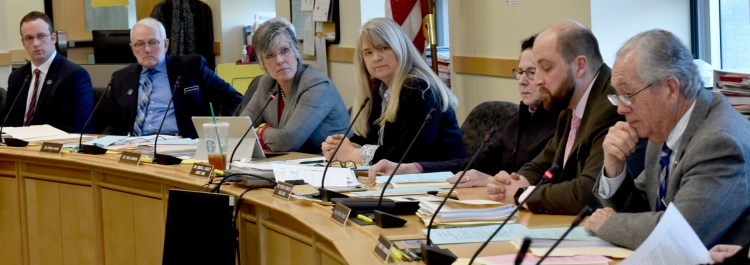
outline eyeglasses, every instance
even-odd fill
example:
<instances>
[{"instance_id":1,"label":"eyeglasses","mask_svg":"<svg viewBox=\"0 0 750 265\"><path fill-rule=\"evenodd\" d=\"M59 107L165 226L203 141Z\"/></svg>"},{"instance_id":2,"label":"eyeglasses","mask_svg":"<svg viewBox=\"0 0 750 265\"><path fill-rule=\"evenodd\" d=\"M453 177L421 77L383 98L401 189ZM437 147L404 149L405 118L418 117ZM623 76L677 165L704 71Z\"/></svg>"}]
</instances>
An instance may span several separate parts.
<instances>
[{"instance_id":1,"label":"eyeglasses","mask_svg":"<svg viewBox=\"0 0 750 265\"><path fill-rule=\"evenodd\" d=\"M48 37L52 35L50 34L41 33L36 36L26 36L21 40L26 44L31 44L35 43L35 40L40 42L41 43L42 43L47 40Z\"/></svg>"},{"instance_id":2,"label":"eyeglasses","mask_svg":"<svg viewBox=\"0 0 750 265\"><path fill-rule=\"evenodd\" d=\"M526 69L525 70L520 68L515 68L511 71L513 71L513 75L515 79L520 80L524 72L529 80L534 80L535 75L536 71L536 68L532 67L530 67Z\"/></svg>"},{"instance_id":3,"label":"eyeglasses","mask_svg":"<svg viewBox=\"0 0 750 265\"><path fill-rule=\"evenodd\" d=\"M138 42L134 44L132 44L134 48L138 50L144 50L147 44L150 49L157 49L155 48L159 47L160 41L156 40L152 40L147 42Z\"/></svg>"},{"instance_id":4,"label":"eyeglasses","mask_svg":"<svg viewBox=\"0 0 750 265\"><path fill-rule=\"evenodd\" d=\"M632 105L632 98L639 93L648 88L652 86L652 83L650 83L641 89L629 95L619 94L611 94L607 95L607 97L612 105L616 106L620 103L622 103L626 106L628 106L628 107Z\"/></svg>"},{"instance_id":5,"label":"eyeglasses","mask_svg":"<svg viewBox=\"0 0 750 265\"><path fill-rule=\"evenodd\" d=\"M357 166L355 162L351 160L345 161L334 160L332 161L331 162L331 166L336 167L337 165L342 168L349 168L355 170L357 170ZM326 166L323 164L318 164L315 166Z\"/></svg>"}]
</instances>

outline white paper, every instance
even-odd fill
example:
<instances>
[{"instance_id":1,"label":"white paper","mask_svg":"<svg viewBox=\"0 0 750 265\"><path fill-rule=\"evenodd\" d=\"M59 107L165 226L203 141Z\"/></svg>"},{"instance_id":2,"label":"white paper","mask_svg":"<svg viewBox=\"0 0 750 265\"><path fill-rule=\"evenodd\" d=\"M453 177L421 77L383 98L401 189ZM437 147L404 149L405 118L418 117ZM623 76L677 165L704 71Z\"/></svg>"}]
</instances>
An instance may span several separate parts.
<instances>
[{"instance_id":1,"label":"white paper","mask_svg":"<svg viewBox=\"0 0 750 265\"><path fill-rule=\"evenodd\" d=\"M442 172L425 173L411 174L405 174L395 175L391 181L391 183L412 183L435 182L446 182L448 178L454 175L451 171L444 171ZM376 183L385 183L389 176L377 176L376 179Z\"/></svg>"},{"instance_id":2,"label":"white paper","mask_svg":"<svg viewBox=\"0 0 750 265\"><path fill-rule=\"evenodd\" d=\"M327 53L326 49L327 47L326 42L324 37L320 36L319 36L315 38L316 60L317 69L321 71L326 75L328 75Z\"/></svg>"},{"instance_id":3,"label":"white paper","mask_svg":"<svg viewBox=\"0 0 750 265\"><path fill-rule=\"evenodd\" d=\"M454 228L434 229L431 230L430 238L434 244L478 243L486 241L491 234L496 230L499 225L491 225L489 226L463 227ZM491 241L508 241L512 239L513 235L522 234L520 235L526 234L527 228L520 224L509 224L511 223L505 225ZM426 228L422 232L426 234Z\"/></svg>"},{"instance_id":4,"label":"white paper","mask_svg":"<svg viewBox=\"0 0 750 265\"><path fill-rule=\"evenodd\" d=\"M678 210L674 203L668 206L666 211L662 216L660 221L649 236L635 251L631 256L624 260L619 264L623 265L634 264L663 264L667 265L672 264L678 265L683 264L702 264L713 263L708 251L700 239Z\"/></svg>"},{"instance_id":5,"label":"white paper","mask_svg":"<svg viewBox=\"0 0 750 265\"><path fill-rule=\"evenodd\" d=\"M328 19L330 8L330 4L331 0L316 0L315 3L313 13L313 17L314 21L328 21Z\"/></svg>"},{"instance_id":6,"label":"white paper","mask_svg":"<svg viewBox=\"0 0 750 265\"><path fill-rule=\"evenodd\" d=\"M29 141L33 141L37 138L43 138L49 140L49 136L53 138L56 136L63 137L67 139L69 136L69 134L50 125L45 124L43 125L33 125L25 127L5 127L3 131L5 135L2 137L8 137L8 135L18 139Z\"/></svg>"},{"instance_id":7,"label":"white paper","mask_svg":"<svg viewBox=\"0 0 750 265\"><path fill-rule=\"evenodd\" d=\"M303 12L304 20L304 26L303 51L304 55L308 55L313 56L315 55L315 32L314 27L315 23L312 17L312 12L308 11Z\"/></svg>"},{"instance_id":8,"label":"white paper","mask_svg":"<svg viewBox=\"0 0 750 265\"><path fill-rule=\"evenodd\" d=\"M321 187L322 179L325 167L320 167L302 166L283 164L272 164L274 174L277 181L295 180L302 179L307 183L315 187ZM329 167L326 174L325 183L324 183L326 187L348 187L350 183L350 178L356 180L356 177L351 169L347 168L337 168Z\"/></svg>"}]
</instances>

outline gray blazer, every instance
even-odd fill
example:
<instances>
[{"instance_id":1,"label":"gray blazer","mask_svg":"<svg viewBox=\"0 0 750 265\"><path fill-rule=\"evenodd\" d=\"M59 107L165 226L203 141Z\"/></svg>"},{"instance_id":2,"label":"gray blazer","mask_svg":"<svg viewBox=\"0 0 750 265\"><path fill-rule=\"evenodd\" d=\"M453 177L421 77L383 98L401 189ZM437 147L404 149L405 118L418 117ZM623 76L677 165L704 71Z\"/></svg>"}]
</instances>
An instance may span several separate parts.
<instances>
[{"instance_id":1,"label":"gray blazer","mask_svg":"<svg viewBox=\"0 0 750 265\"><path fill-rule=\"evenodd\" d=\"M273 151L296 151L308 153L321 153L321 144L329 135L345 133L348 124L349 116L342 99L333 82L323 73L310 66L299 64L290 93L286 97L285 107L280 120L278 114L278 103L281 97L277 96L268 106L257 121L253 120L254 124L266 123L272 127L266 129L263 136L263 141ZM260 77L257 91L242 112L240 116L249 116L252 120L256 117L268 100L271 91L279 90L276 80L266 74Z\"/></svg>"},{"instance_id":2,"label":"gray blazer","mask_svg":"<svg viewBox=\"0 0 750 265\"><path fill-rule=\"evenodd\" d=\"M723 96L702 89L696 98L695 105L674 160L669 177L668 189L665 199L667 204L674 203L705 245L709 248L718 243L725 243L747 245L750 240L750 201L750 139L747 135L750 130L750 122L731 107ZM647 147L644 170L634 182L629 175L610 200L601 200L603 205L612 207L620 213L610 217L596 234L601 238L628 248L635 249L647 238L661 217L663 211L655 212L654 209L659 187L660 154L661 144L649 142ZM594 193L596 194L600 184L596 183Z\"/></svg>"}]
</instances>

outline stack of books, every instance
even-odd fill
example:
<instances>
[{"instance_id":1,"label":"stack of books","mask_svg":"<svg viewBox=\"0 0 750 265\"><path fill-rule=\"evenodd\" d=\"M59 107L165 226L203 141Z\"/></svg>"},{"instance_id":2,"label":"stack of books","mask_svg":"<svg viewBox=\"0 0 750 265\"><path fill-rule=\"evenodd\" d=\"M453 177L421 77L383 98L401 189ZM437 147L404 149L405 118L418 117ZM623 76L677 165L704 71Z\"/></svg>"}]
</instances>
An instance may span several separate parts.
<instances>
[{"instance_id":1,"label":"stack of books","mask_svg":"<svg viewBox=\"0 0 750 265\"><path fill-rule=\"evenodd\" d=\"M482 225L502 223L514 209L515 205L486 200L448 200L441 210L438 213L433 223L433 227L458 226L463 226ZM419 204L420 208L416 213L423 221L427 225L433 214L440 203L439 201L423 201Z\"/></svg>"}]
</instances>

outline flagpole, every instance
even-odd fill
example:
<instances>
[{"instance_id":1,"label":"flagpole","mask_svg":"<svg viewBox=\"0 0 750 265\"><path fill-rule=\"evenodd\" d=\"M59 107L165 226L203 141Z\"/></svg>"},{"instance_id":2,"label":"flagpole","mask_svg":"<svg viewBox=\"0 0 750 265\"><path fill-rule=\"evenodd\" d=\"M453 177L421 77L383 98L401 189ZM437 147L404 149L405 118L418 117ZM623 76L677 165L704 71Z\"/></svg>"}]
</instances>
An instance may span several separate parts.
<instances>
[{"instance_id":1,"label":"flagpole","mask_svg":"<svg viewBox=\"0 0 750 265\"><path fill-rule=\"evenodd\" d=\"M435 2L432 0L426 0L428 8L428 14L424 17L423 25L426 24L426 28L423 29L426 30L427 40L429 43L431 51L431 56L432 68L436 75L438 74L437 51L436 43L437 35L435 28Z\"/></svg>"}]
</instances>

